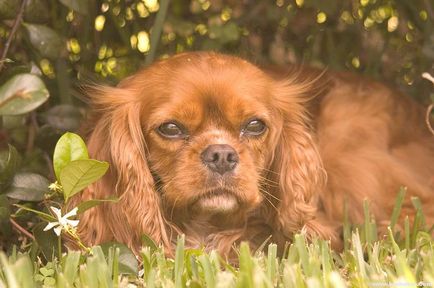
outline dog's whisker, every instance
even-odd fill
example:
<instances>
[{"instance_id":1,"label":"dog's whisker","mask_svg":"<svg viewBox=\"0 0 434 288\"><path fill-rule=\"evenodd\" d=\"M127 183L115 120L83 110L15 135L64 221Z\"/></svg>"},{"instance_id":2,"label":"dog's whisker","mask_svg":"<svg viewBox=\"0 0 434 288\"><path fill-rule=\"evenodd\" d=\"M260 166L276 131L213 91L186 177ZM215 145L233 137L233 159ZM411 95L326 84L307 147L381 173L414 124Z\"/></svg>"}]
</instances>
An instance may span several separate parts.
<instances>
[{"instance_id":1,"label":"dog's whisker","mask_svg":"<svg viewBox=\"0 0 434 288\"><path fill-rule=\"evenodd\" d=\"M266 197L264 197L269 204L277 211L278 211L277 207L273 204L271 200ZM267 192L260 189L260 191L266 194L270 195L272 195Z\"/></svg>"},{"instance_id":2,"label":"dog's whisker","mask_svg":"<svg viewBox=\"0 0 434 288\"><path fill-rule=\"evenodd\" d=\"M280 176L280 173L277 172L266 168L262 168L260 169L266 172L274 174L278 176Z\"/></svg>"},{"instance_id":3,"label":"dog's whisker","mask_svg":"<svg viewBox=\"0 0 434 288\"><path fill-rule=\"evenodd\" d=\"M262 181L265 184L272 187L278 188L279 186L277 182L273 181L262 176L258 176L258 179Z\"/></svg>"},{"instance_id":4,"label":"dog's whisker","mask_svg":"<svg viewBox=\"0 0 434 288\"><path fill-rule=\"evenodd\" d=\"M263 193L270 196L271 197L277 201L279 201L280 203L281 199L280 199L276 196L267 191L262 187L259 187L259 190Z\"/></svg>"}]
</instances>

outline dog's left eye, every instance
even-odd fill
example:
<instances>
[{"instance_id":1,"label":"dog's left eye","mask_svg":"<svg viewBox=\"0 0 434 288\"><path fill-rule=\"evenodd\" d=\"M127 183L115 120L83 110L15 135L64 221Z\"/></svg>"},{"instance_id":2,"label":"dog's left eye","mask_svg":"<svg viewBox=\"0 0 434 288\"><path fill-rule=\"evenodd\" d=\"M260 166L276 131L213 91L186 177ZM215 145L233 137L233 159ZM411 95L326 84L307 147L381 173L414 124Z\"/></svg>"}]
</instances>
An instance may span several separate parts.
<instances>
[{"instance_id":1,"label":"dog's left eye","mask_svg":"<svg viewBox=\"0 0 434 288\"><path fill-rule=\"evenodd\" d=\"M258 136L264 133L266 129L266 126L264 122L258 119L253 119L245 125L241 132L245 135Z\"/></svg>"},{"instance_id":2,"label":"dog's left eye","mask_svg":"<svg viewBox=\"0 0 434 288\"><path fill-rule=\"evenodd\" d=\"M179 126L179 125L172 122L168 122L160 125L157 129L157 130L161 136L168 138L175 139L183 138L187 137L186 133L185 133L183 128Z\"/></svg>"}]
</instances>

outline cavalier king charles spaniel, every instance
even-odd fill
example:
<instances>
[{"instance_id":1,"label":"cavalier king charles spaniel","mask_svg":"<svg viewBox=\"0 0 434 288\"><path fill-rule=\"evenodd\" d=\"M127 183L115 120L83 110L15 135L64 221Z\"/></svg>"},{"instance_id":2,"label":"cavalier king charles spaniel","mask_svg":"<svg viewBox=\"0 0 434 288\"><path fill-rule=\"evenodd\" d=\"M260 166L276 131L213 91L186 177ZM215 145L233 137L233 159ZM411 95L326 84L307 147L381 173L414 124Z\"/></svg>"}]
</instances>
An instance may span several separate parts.
<instances>
[{"instance_id":1,"label":"cavalier king charles spaniel","mask_svg":"<svg viewBox=\"0 0 434 288\"><path fill-rule=\"evenodd\" d=\"M113 195L119 198L118 203L106 203L88 210L81 216L78 231L83 241L90 245L113 240L124 243L137 252L141 245L141 237L144 233L162 245L169 254L178 235L184 234L189 246L217 250L227 256L237 242L248 241L254 248L266 241L276 242L281 247L301 230L308 238L317 237L330 240L333 247L339 248L342 244L341 234L345 202L350 222L357 223L363 222L363 200L368 199L371 211L378 223L387 226L400 186L408 187L400 218L415 216L409 197L418 196L423 204L426 224L432 226L434 217L434 138L424 124L424 109L407 97L379 83L356 76L329 72L318 73L308 68L301 68L291 72L278 69L262 69L237 57L208 52L193 52L182 54L160 61L124 80L116 87L96 87L91 92L91 114L87 139L90 157L110 162L109 173L72 200L71 206L88 199L103 199Z\"/></svg>"}]
</instances>

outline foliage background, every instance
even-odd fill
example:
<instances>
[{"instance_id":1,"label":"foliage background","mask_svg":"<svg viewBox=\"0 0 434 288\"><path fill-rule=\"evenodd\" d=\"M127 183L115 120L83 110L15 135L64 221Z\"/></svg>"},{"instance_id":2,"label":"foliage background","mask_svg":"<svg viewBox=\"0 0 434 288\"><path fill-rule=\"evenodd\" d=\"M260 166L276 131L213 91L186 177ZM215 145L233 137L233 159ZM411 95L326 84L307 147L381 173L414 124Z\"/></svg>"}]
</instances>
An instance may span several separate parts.
<instances>
[{"instance_id":1,"label":"foliage background","mask_svg":"<svg viewBox=\"0 0 434 288\"><path fill-rule=\"evenodd\" d=\"M48 205L51 197L46 189L47 183L55 180L51 158L56 141L65 131L76 131L85 112L80 85L89 82L105 82L113 84L156 59L189 50L213 50L239 55L259 64L274 64L303 63L338 70L350 70L391 83L425 104L429 102L432 84L420 77L423 72L433 72L434 54L434 16L433 3L429 0L327 0L280 0L274 1L230 0L148 0L0 0L0 37L1 43L0 86L5 86L15 74L31 73L42 79L51 98L36 110L19 115L0 114L0 249L11 249L11 243L29 244L16 231L18 227L36 229L34 216L17 211L11 204L24 202L28 207L42 208ZM20 192L33 193L29 199ZM6 144L12 144L18 152L14 152ZM0 107L4 102L0 94Z\"/></svg>"}]
</instances>

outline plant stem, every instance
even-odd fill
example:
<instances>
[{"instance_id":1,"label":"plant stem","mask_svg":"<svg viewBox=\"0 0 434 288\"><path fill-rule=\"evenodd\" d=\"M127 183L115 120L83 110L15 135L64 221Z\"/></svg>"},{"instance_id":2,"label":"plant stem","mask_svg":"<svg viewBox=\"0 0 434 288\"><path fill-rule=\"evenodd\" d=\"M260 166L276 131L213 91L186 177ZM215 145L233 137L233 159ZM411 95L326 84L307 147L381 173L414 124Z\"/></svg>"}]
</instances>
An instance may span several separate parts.
<instances>
[{"instance_id":1,"label":"plant stem","mask_svg":"<svg viewBox=\"0 0 434 288\"><path fill-rule=\"evenodd\" d=\"M24 9L27 4L28 0L22 0L21 5L19 10L12 27L11 31L3 49L2 54L0 60L0 72L4 66L5 61L10 45L19 25L21 22L24 11Z\"/></svg>"},{"instance_id":2,"label":"plant stem","mask_svg":"<svg viewBox=\"0 0 434 288\"><path fill-rule=\"evenodd\" d=\"M11 218L9 219L13 227L21 233L25 235L27 237L33 240L35 240L34 236L30 233L24 228L17 223L14 219Z\"/></svg>"},{"instance_id":3,"label":"plant stem","mask_svg":"<svg viewBox=\"0 0 434 288\"><path fill-rule=\"evenodd\" d=\"M61 247L62 249L61 242L61 237L59 234L58 239L58 255L59 263L60 263L62 255L62 251Z\"/></svg>"}]
</instances>

